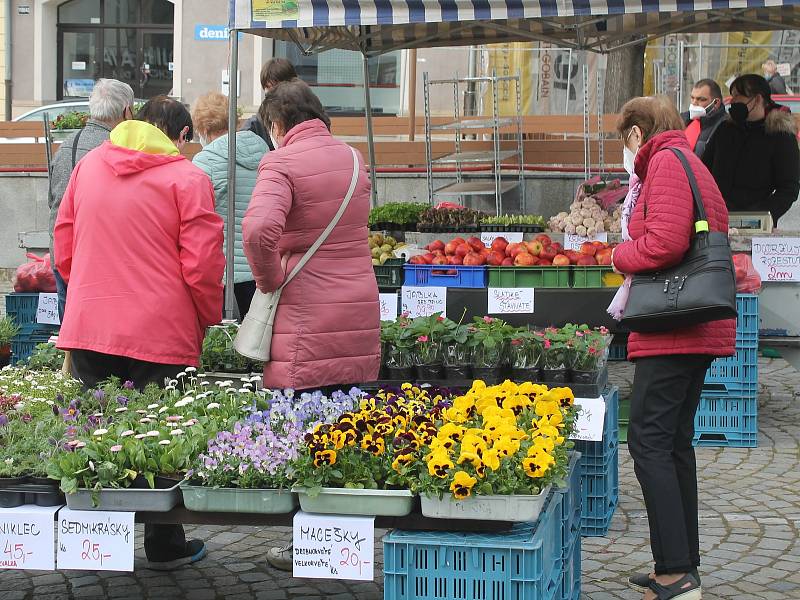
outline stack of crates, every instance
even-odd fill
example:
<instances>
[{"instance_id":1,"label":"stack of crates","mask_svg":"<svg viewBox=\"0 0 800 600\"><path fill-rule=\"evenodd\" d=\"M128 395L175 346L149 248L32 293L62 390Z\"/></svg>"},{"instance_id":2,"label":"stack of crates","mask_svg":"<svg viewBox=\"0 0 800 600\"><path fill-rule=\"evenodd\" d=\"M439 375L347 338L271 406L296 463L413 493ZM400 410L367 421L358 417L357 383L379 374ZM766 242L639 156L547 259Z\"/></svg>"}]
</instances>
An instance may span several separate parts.
<instances>
[{"instance_id":1,"label":"stack of crates","mask_svg":"<svg viewBox=\"0 0 800 600\"><path fill-rule=\"evenodd\" d=\"M758 434L757 415L758 391L758 318L759 312L758 295L737 294L736 354L732 357L716 359L707 372L702 394L695 420L695 446L757 447Z\"/></svg>"},{"instance_id":2,"label":"stack of crates","mask_svg":"<svg viewBox=\"0 0 800 600\"><path fill-rule=\"evenodd\" d=\"M37 323L36 319L39 300L39 293L12 293L5 296L5 304L6 314L13 318L14 322L20 326L20 331L12 340L12 365L24 360L30 357L37 345L48 341L51 336L58 330L58 326Z\"/></svg>"},{"instance_id":3,"label":"stack of crates","mask_svg":"<svg viewBox=\"0 0 800 600\"><path fill-rule=\"evenodd\" d=\"M587 537L604 536L608 533L609 526L617 505L619 496L619 469L618 458L619 436L619 392L617 386L608 388L603 395L606 408L602 441L576 441L576 450L581 453L580 466L582 485L582 510L581 527L582 535Z\"/></svg>"},{"instance_id":4,"label":"stack of crates","mask_svg":"<svg viewBox=\"0 0 800 600\"><path fill-rule=\"evenodd\" d=\"M562 501L566 494L551 492L536 523L519 523L507 532L491 533L477 533L392 531L384 537L384 600L431 600L435 599L486 600L560 600L562 575Z\"/></svg>"},{"instance_id":5,"label":"stack of crates","mask_svg":"<svg viewBox=\"0 0 800 600\"><path fill-rule=\"evenodd\" d=\"M570 461L567 487L559 490L562 497L562 565L560 585L560 596L555 596L561 600L579 600L581 587L581 550L582 482L580 466L580 453L573 452Z\"/></svg>"}]
</instances>

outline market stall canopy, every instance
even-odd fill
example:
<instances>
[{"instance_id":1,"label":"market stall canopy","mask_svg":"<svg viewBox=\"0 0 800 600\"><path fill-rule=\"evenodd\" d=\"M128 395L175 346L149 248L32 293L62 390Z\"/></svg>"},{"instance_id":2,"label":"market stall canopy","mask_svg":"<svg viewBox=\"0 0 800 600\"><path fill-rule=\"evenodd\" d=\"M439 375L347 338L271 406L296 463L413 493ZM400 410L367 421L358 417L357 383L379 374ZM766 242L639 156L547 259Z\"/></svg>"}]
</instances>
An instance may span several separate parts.
<instances>
[{"instance_id":1,"label":"market stall canopy","mask_svg":"<svg viewBox=\"0 0 800 600\"><path fill-rule=\"evenodd\" d=\"M605 52L629 43L662 36L668 33L698 33L727 31L793 29L800 28L800 0L230 0L230 25L232 29L295 43L310 54L334 48L355 50L371 56L400 49L497 43L515 41L544 41L567 47Z\"/></svg>"}]
</instances>

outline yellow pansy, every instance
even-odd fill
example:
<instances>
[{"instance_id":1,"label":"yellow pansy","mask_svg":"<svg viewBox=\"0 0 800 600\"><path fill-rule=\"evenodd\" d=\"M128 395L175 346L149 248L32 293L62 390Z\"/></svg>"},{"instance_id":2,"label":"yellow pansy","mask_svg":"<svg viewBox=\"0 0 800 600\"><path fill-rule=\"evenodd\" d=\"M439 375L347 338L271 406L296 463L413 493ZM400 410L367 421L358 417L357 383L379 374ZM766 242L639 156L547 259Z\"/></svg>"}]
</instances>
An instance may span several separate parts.
<instances>
[{"instance_id":1,"label":"yellow pansy","mask_svg":"<svg viewBox=\"0 0 800 600\"><path fill-rule=\"evenodd\" d=\"M315 457L313 463L314 467L320 468L319 467L325 464L332 465L336 463L337 453L333 450L323 450L315 453Z\"/></svg>"},{"instance_id":2,"label":"yellow pansy","mask_svg":"<svg viewBox=\"0 0 800 600\"><path fill-rule=\"evenodd\" d=\"M471 495L471 490L477 482L476 478L472 477L463 471L458 471L454 476L450 489L456 499L465 499Z\"/></svg>"},{"instance_id":3,"label":"yellow pansy","mask_svg":"<svg viewBox=\"0 0 800 600\"><path fill-rule=\"evenodd\" d=\"M431 476L441 478L447 478L447 470L455 466L446 453L436 452L431 454L427 457L428 471Z\"/></svg>"}]
</instances>

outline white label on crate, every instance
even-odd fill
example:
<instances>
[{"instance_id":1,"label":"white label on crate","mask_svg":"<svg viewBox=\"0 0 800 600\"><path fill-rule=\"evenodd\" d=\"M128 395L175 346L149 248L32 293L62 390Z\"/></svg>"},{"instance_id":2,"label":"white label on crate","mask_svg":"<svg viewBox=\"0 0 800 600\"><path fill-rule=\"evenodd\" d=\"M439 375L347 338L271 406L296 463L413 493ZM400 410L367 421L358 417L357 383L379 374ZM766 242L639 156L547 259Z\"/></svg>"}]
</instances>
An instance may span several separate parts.
<instances>
[{"instance_id":1,"label":"white label on crate","mask_svg":"<svg viewBox=\"0 0 800 600\"><path fill-rule=\"evenodd\" d=\"M576 430L570 439L584 441L602 441L605 415L605 402L603 397L596 398L575 398L575 404L581 408L576 425Z\"/></svg>"},{"instance_id":2,"label":"white label on crate","mask_svg":"<svg viewBox=\"0 0 800 600\"><path fill-rule=\"evenodd\" d=\"M42 507L32 505L26 505L14 508L0 508L0 569L29 570L55 570L54 542L55 544L54 515L60 506Z\"/></svg>"},{"instance_id":3,"label":"white label on crate","mask_svg":"<svg viewBox=\"0 0 800 600\"><path fill-rule=\"evenodd\" d=\"M492 242L499 237L503 237L508 243L518 243L523 241L523 232L481 232L480 239L486 247L491 247Z\"/></svg>"},{"instance_id":4,"label":"white label on crate","mask_svg":"<svg viewBox=\"0 0 800 600\"><path fill-rule=\"evenodd\" d=\"M607 232L603 232L588 236L581 236L573 234L564 234L564 241L563 246L565 250L580 250L581 245L585 242L598 241L606 243L608 239Z\"/></svg>"},{"instance_id":5,"label":"white label on crate","mask_svg":"<svg viewBox=\"0 0 800 600\"><path fill-rule=\"evenodd\" d=\"M401 291L402 307L402 312L407 313L409 317L413 318L423 316L427 316L441 311L442 315L446 317L447 287L403 286Z\"/></svg>"},{"instance_id":6,"label":"white label on crate","mask_svg":"<svg viewBox=\"0 0 800 600\"><path fill-rule=\"evenodd\" d=\"M488 303L487 314L530 314L534 313L534 288L493 288L489 287L487 294Z\"/></svg>"},{"instance_id":7,"label":"white label on crate","mask_svg":"<svg viewBox=\"0 0 800 600\"><path fill-rule=\"evenodd\" d=\"M58 309L58 295L55 293L39 293L36 319L37 323L59 325L60 323Z\"/></svg>"},{"instance_id":8,"label":"white label on crate","mask_svg":"<svg viewBox=\"0 0 800 600\"><path fill-rule=\"evenodd\" d=\"M398 315L398 296L396 292L394 293L379 293L380 315L380 321L394 321Z\"/></svg>"},{"instance_id":9,"label":"white label on crate","mask_svg":"<svg viewBox=\"0 0 800 600\"><path fill-rule=\"evenodd\" d=\"M78 511L64 508L59 512L58 529L57 562L59 570L64 569L118 571L133 571L134 559L134 512Z\"/></svg>"},{"instance_id":10,"label":"white label on crate","mask_svg":"<svg viewBox=\"0 0 800 600\"><path fill-rule=\"evenodd\" d=\"M299 510L293 517L293 577L372 581L374 574L374 517L363 517L309 514Z\"/></svg>"},{"instance_id":11,"label":"white label on crate","mask_svg":"<svg viewBox=\"0 0 800 600\"><path fill-rule=\"evenodd\" d=\"M795 282L800 281L800 237L779 237L759 238L753 237L752 242L752 262L762 281L779 282Z\"/></svg>"}]
</instances>

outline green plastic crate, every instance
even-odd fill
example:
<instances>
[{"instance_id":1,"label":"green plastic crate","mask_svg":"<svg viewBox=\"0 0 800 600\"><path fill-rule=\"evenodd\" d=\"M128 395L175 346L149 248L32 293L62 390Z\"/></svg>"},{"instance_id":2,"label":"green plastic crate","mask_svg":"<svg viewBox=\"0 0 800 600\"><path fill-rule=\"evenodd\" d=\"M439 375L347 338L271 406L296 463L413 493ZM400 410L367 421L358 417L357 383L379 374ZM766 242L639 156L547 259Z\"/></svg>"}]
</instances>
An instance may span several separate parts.
<instances>
[{"instance_id":1,"label":"green plastic crate","mask_svg":"<svg viewBox=\"0 0 800 600\"><path fill-rule=\"evenodd\" d=\"M404 270L403 272L404 259L399 258L397 259L387 259L383 265L373 265L375 275L377 282L379 288L398 288L402 287L404 279Z\"/></svg>"},{"instance_id":2,"label":"green plastic crate","mask_svg":"<svg viewBox=\"0 0 800 600\"><path fill-rule=\"evenodd\" d=\"M538 288L569 288L570 272L569 267L548 266L542 267L532 266L528 267L516 266L506 267L489 267L489 287L525 288L529 287Z\"/></svg>"},{"instance_id":3,"label":"green plastic crate","mask_svg":"<svg viewBox=\"0 0 800 600\"><path fill-rule=\"evenodd\" d=\"M573 277L572 282L572 288L599 288L604 287L603 280L603 275L612 272L612 267L608 266L580 266L574 265L572 268Z\"/></svg>"}]
</instances>

